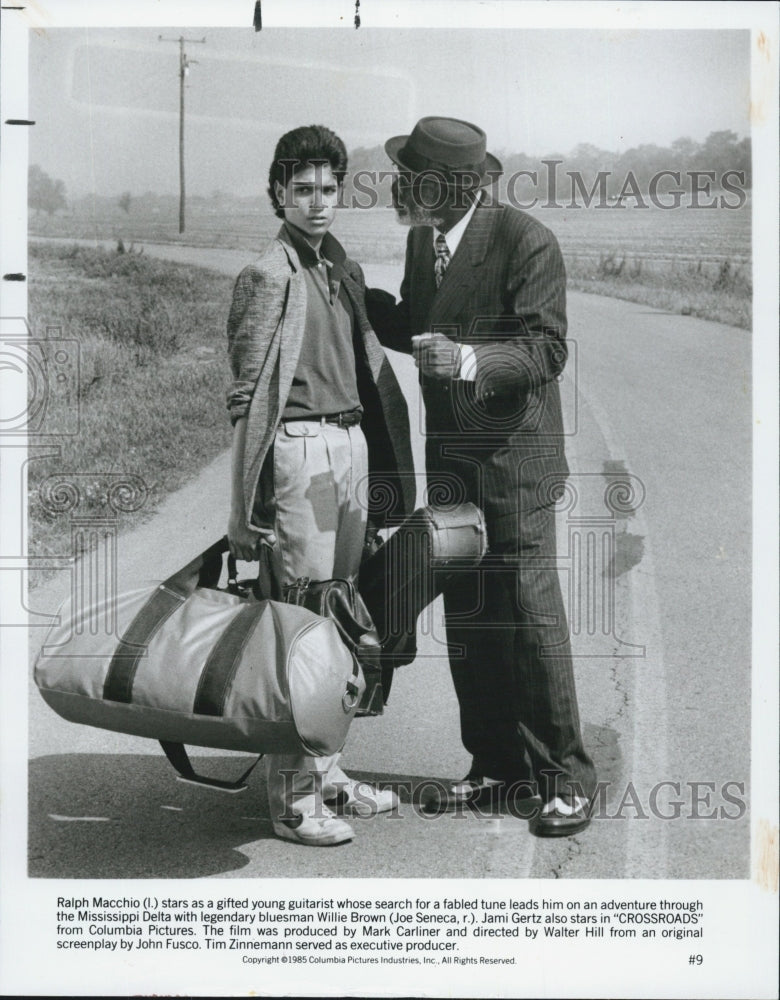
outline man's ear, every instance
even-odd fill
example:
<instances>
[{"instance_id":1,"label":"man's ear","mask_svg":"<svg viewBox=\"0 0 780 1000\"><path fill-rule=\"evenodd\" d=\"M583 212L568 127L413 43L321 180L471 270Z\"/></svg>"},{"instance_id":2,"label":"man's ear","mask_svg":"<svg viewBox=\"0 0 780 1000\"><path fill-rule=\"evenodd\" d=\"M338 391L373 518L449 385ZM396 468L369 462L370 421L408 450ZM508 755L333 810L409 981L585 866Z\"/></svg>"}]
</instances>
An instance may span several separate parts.
<instances>
[{"instance_id":1,"label":"man's ear","mask_svg":"<svg viewBox=\"0 0 780 1000\"><path fill-rule=\"evenodd\" d=\"M284 186L280 182L276 181L274 184L274 189L277 202L281 208L287 207L286 190Z\"/></svg>"}]
</instances>

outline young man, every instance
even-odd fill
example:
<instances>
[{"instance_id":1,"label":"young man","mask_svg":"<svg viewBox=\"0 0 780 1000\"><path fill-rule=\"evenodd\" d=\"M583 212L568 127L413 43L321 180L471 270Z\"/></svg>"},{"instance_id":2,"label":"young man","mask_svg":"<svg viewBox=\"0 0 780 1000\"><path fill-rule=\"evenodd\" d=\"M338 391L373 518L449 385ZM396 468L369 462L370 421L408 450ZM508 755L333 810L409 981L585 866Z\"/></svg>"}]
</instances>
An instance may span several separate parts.
<instances>
[{"instance_id":1,"label":"young man","mask_svg":"<svg viewBox=\"0 0 780 1000\"><path fill-rule=\"evenodd\" d=\"M259 559L272 594L303 576L315 580L355 577L360 565L368 515L375 524L387 511L365 511L356 496L362 480L379 476L390 484L398 503L393 513L407 514L413 507L413 470L406 405L394 375L365 315L363 274L328 231L333 222L347 165L345 145L333 132L319 125L295 129L279 139L269 177L269 193L276 215L285 220L276 238L254 263L242 271L236 282L228 324L229 353L234 378L227 401L234 426L231 511L228 532L232 554L241 559ZM317 758L300 755L270 755L265 758L271 816L276 836L314 846L337 844L353 838L352 828L331 810L355 815L390 810L398 803L395 794L351 781L338 765L338 756Z\"/></svg>"},{"instance_id":2,"label":"young man","mask_svg":"<svg viewBox=\"0 0 780 1000\"><path fill-rule=\"evenodd\" d=\"M400 303L382 291L367 292L368 315L383 344L415 355L426 409L426 467L429 490L458 476L463 496L485 510L490 551L477 574L458 574L444 593L447 640L464 655L451 655L451 671L460 707L462 740L474 759L468 776L450 786L445 804L490 802L514 786L540 795L544 803L531 828L539 836L568 836L587 827L589 800L595 789L595 769L582 744L566 617L555 565L554 483L562 484L567 473L558 382L567 357L564 264L554 235L531 216L493 201L485 188L501 173L500 163L486 151L485 132L471 123L449 118L421 118L410 135L392 137L384 147L399 171L393 186L398 219L410 226Z\"/></svg>"}]
</instances>

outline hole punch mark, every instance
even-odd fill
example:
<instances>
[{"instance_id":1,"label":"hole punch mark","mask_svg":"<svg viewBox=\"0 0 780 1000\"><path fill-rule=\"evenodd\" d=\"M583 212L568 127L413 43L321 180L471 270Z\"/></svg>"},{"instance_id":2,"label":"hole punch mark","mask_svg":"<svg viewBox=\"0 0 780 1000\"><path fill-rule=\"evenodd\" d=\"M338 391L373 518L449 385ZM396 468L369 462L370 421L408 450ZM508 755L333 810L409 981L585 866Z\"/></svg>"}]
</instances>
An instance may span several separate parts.
<instances>
[{"instance_id":1,"label":"hole punch mark","mask_svg":"<svg viewBox=\"0 0 780 1000\"><path fill-rule=\"evenodd\" d=\"M23 273L9 273L2 276L4 281L26 281L26 275Z\"/></svg>"},{"instance_id":2,"label":"hole punch mark","mask_svg":"<svg viewBox=\"0 0 780 1000\"><path fill-rule=\"evenodd\" d=\"M7 119L4 124L13 125L22 125L31 126L37 123L33 120L15 119ZM2 9L8 9L7 7Z\"/></svg>"}]
</instances>

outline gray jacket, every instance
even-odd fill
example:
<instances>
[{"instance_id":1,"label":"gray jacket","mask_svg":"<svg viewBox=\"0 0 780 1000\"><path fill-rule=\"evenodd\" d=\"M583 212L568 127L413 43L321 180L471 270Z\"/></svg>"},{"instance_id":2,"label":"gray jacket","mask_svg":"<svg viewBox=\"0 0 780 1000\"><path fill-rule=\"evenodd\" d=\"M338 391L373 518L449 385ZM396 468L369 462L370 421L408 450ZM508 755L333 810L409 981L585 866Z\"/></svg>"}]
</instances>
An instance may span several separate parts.
<instances>
[{"instance_id":1,"label":"gray jacket","mask_svg":"<svg viewBox=\"0 0 780 1000\"><path fill-rule=\"evenodd\" d=\"M260 472L282 415L297 366L304 334L306 311L306 285L298 255L292 245L276 237L255 262L243 269L236 280L227 327L229 356L233 378L227 399L232 421L247 416L246 447L243 474L243 490L247 517L251 516ZM406 403L393 371L367 319L364 301L365 282L359 265L347 258L344 262L344 286L354 310L357 330L354 340L358 387L364 411L362 426L369 447L369 515L382 524L388 516L396 521L412 511L416 492ZM335 240L327 233L321 249L326 258Z\"/></svg>"}]
</instances>

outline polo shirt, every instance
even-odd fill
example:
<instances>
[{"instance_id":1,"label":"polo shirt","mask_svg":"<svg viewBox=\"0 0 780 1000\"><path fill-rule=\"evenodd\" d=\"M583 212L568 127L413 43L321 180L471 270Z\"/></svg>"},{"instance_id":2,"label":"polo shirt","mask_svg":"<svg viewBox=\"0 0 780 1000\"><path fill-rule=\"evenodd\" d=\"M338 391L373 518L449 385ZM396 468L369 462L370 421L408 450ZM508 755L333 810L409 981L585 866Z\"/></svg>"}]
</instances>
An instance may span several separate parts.
<instances>
[{"instance_id":1,"label":"polo shirt","mask_svg":"<svg viewBox=\"0 0 780 1000\"><path fill-rule=\"evenodd\" d=\"M349 297L343 285L345 251L334 238L326 236L323 242L329 258L314 249L300 230L285 221L279 236L296 250L302 266L307 298L304 334L298 364L282 416L282 420L311 419L355 409L360 406L353 341L354 316Z\"/></svg>"}]
</instances>

